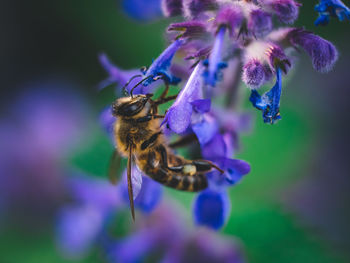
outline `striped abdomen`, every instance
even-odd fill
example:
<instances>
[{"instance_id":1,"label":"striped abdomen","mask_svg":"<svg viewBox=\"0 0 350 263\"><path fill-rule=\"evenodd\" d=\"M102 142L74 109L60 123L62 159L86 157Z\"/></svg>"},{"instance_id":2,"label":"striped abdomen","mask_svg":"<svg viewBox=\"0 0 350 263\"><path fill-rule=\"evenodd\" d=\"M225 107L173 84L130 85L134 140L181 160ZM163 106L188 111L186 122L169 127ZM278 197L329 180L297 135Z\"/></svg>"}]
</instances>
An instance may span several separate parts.
<instances>
[{"instance_id":1,"label":"striped abdomen","mask_svg":"<svg viewBox=\"0 0 350 263\"><path fill-rule=\"evenodd\" d=\"M187 160L168 152L168 150L162 145L158 145L146 154L138 157L137 163L140 168L149 176L156 181L169 187L179 190L194 192L203 190L209 186L205 174L211 170L213 166L210 162L202 160L195 161Z\"/></svg>"}]
</instances>

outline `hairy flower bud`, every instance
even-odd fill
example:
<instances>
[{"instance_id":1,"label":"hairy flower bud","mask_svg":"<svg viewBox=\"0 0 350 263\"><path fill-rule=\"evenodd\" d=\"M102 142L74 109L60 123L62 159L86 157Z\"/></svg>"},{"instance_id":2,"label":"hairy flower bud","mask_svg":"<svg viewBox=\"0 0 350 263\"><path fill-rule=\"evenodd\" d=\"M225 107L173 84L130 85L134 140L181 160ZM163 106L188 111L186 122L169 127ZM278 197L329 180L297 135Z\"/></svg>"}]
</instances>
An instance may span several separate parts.
<instances>
[{"instance_id":1,"label":"hairy flower bud","mask_svg":"<svg viewBox=\"0 0 350 263\"><path fill-rule=\"evenodd\" d=\"M239 28L241 25L243 20L243 16L242 11L238 6L228 6L221 9L220 10L217 15L215 20L215 24L218 28L222 26L227 26L229 30L230 34L230 36L233 36L236 28Z\"/></svg>"},{"instance_id":2,"label":"hairy flower bud","mask_svg":"<svg viewBox=\"0 0 350 263\"><path fill-rule=\"evenodd\" d=\"M197 17L203 12L206 11L210 10L214 10L218 8L218 6L215 0L184 0L183 3L183 7L185 16L190 18Z\"/></svg>"},{"instance_id":3,"label":"hairy flower bud","mask_svg":"<svg viewBox=\"0 0 350 263\"><path fill-rule=\"evenodd\" d=\"M161 5L161 6L164 16L168 17L181 15L183 10L183 1L181 0L162 0Z\"/></svg>"},{"instance_id":4,"label":"hairy flower bud","mask_svg":"<svg viewBox=\"0 0 350 263\"><path fill-rule=\"evenodd\" d=\"M265 81L265 68L262 63L258 60L257 59L253 59L244 65L243 70L242 79L244 83L248 86L253 89L259 88Z\"/></svg>"},{"instance_id":5,"label":"hairy flower bud","mask_svg":"<svg viewBox=\"0 0 350 263\"><path fill-rule=\"evenodd\" d=\"M261 37L265 35L271 31L272 27L272 22L271 15L265 12L260 9L257 9L250 12L248 22L248 29L253 35L257 37Z\"/></svg>"}]
</instances>

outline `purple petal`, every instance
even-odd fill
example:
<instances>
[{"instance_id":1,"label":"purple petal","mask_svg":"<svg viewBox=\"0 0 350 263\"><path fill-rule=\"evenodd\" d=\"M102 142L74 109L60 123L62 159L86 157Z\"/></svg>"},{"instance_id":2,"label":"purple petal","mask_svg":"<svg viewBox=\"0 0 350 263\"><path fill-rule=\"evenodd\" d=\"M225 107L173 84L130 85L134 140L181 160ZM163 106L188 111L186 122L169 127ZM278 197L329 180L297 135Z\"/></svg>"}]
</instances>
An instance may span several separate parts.
<instances>
[{"instance_id":1,"label":"purple petal","mask_svg":"<svg viewBox=\"0 0 350 263\"><path fill-rule=\"evenodd\" d=\"M338 58L338 54L337 50L334 45L330 42L312 33L299 28L295 28L288 33L287 37L294 46L301 46L309 55L312 59L313 67L318 71L322 72L326 72L330 71L333 67Z\"/></svg>"},{"instance_id":2,"label":"purple petal","mask_svg":"<svg viewBox=\"0 0 350 263\"><path fill-rule=\"evenodd\" d=\"M265 52L268 57L270 66L272 69L279 68L286 74L287 74L291 66L291 62L289 58L287 57L282 49L282 48L275 44L269 44L269 46L267 50Z\"/></svg>"},{"instance_id":3,"label":"purple petal","mask_svg":"<svg viewBox=\"0 0 350 263\"><path fill-rule=\"evenodd\" d=\"M190 39L203 37L206 32L206 28L204 23L201 21L184 21L186 22L175 23L170 25L167 30L170 31L178 31L181 33L181 37L184 38L192 38Z\"/></svg>"},{"instance_id":4,"label":"purple petal","mask_svg":"<svg viewBox=\"0 0 350 263\"><path fill-rule=\"evenodd\" d=\"M296 2L293 0L263 0L260 2L262 2L270 8L271 8L273 12L274 12L281 22L289 24L292 24L298 17L300 4Z\"/></svg>"},{"instance_id":5,"label":"purple petal","mask_svg":"<svg viewBox=\"0 0 350 263\"><path fill-rule=\"evenodd\" d=\"M243 20L243 13L240 7L236 6L226 6L221 9L220 10L217 15L215 20L215 24L217 28L219 28L223 26L227 26L229 30L230 34L231 37L235 35L235 30L239 28L240 28L241 25Z\"/></svg>"},{"instance_id":6,"label":"purple petal","mask_svg":"<svg viewBox=\"0 0 350 263\"><path fill-rule=\"evenodd\" d=\"M104 53L99 54L99 59L100 63L108 74L108 78L99 85L99 89L102 89L106 87L106 85L115 84L119 87L123 86L128 82L130 78L136 75L140 75L141 74L140 70L123 70L114 65L109 59L107 55ZM130 83L129 87L131 87L137 83L139 79L135 79Z\"/></svg>"},{"instance_id":7,"label":"purple petal","mask_svg":"<svg viewBox=\"0 0 350 263\"><path fill-rule=\"evenodd\" d=\"M209 99L200 99L198 100L192 101L191 104L192 105L194 110L199 113L205 113L210 111L211 104L211 100Z\"/></svg>"},{"instance_id":8,"label":"purple petal","mask_svg":"<svg viewBox=\"0 0 350 263\"><path fill-rule=\"evenodd\" d=\"M220 72L222 68L226 67L226 64L222 61L224 40L226 29L226 27L221 27L218 32L215 39L214 45L208 60L208 67L206 71L205 72L204 76L206 84L211 85L213 88L216 84L216 83L220 78Z\"/></svg>"},{"instance_id":9,"label":"purple petal","mask_svg":"<svg viewBox=\"0 0 350 263\"><path fill-rule=\"evenodd\" d=\"M175 41L165 49L159 57L154 61L146 72L144 77L150 77L149 79L143 82L143 86L147 86L154 82L154 78L158 76L162 76L169 84L174 84L174 85L180 82L180 79L171 75L169 71L170 65L171 67L171 62L174 56L177 51L185 42L183 39L179 39Z\"/></svg>"},{"instance_id":10,"label":"purple petal","mask_svg":"<svg viewBox=\"0 0 350 263\"><path fill-rule=\"evenodd\" d=\"M210 160L214 160L220 157L226 157L227 152L227 148L223 137L220 133L216 133L209 142L204 145L202 145L202 156L206 159Z\"/></svg>"},{"instance_id":11,"label":"purple petal","mask_svg":"<svg viewBox=\"0 0 350 263\"><path fill-rule=\"evenodd\" d=\"M191 120L192 108L191 102L200 98L202 93L201 86L202 88L202 78L201 78L203 67L200 62L195 68L192 73L188 81L183 89L182 89L173 105L169 109L163 122L163 123L167 122L171 130L177 133L183 133L187 128L190 124Z\"/></svg>"},{"instance_id":12,"label":"purple petal","mask_svg":"<svg viewBox=\"0 0 350 263\"><path fill-rule=\"evenodd\" d=\"M170 108L167 113L165 119L167 122L170 129L176 133L180 134L186 131L191 122L192 108L191 104L185 101L184 101L180 103L179 103L175 106Z\"/></svg>"},{"instance_id":13,"label":"purple petal","mask_svg":"<svg viewBox=\"0 0 350 263\"><path fill-rule=\"evenodd\" d=\"M116 121L116 117L112 115L111 106L109 106L105 108L100 115L100 119L99 117L100 123L103 128L111 138L115 135L113 133L114 129L114 125Z\"/></svg>"},{"instance_id":14,"label":"purple petal","mask_svg":"<svg viewBox=\"0 0 350 263\"><path fill-rule=\"evenodd\" d=\"M250 12L248 23L248 30L254 34L254 36L261 37L265 36L268 33L272 30L272 22L271 15L265 12L260 9L257 9Z\"/></svg>"},{"instance_id":15,"label":"purple petal","mask_svg":"<svg viewBox=\"0 0 350 263\"><path fill-rule=\"evenodd\" d=\"M213 10L218 8L218 5L216 0L183 0L183 6L184 12L186 17L197 17L204 12L209 10Z\"/></svg>"},{"instance_id":16,"label":"purple petal","mask_svg":"<svg viewBox=\"0 0 350 263\"><path fill-rule=\"evenodd\" d=\"M212 159L219 167L225 171L224 175L215 170L207 174L209 182L210 188L215 189L219 189L223 187L233 186L237 183L242 179L244 175L248 174L250 171L250 165L246 162L242 160L232 159L227 158L223 157Z\"/></svg>"},{"instance_id":17,"label":"purple petal","mask_svg":"<svg viewBox=\"0 0 350 263\"><path fill-rule=\"evenodd\" d=\"M206 144L215 136L219 129L218 124L214 118L211 115L207 114L203 114L197 122L192 122L192 129L193 131L196 135L198 140L202 147Z\"/></svg>"},{"instance_id":18,"label":"purple petal","mask_svg":"<svg viewBox=\"0 0 350 263\"><path fill-rule=\"evenodd\" d=\"M245 64L243 68L242 81L248 86L253 89L256 89L263 85L265 81L265 70L264 66L260 61L256 59L252 59Z\"/></svg>"},{"instance_id":19,"label":"purple petal","mask_svg":"<svg viewBox=\"0 0 350 263\"><path fill-rule=\"evenodd\" d=\"M137 231L137 232L117 241L116 244L109 248L108 258L110 259L110 262L115 262L132 263L141 262L145 259L159 246L158 233L153 230L155 229L146 229L148 228Z\"/></svg>"},{"instance_id":20,"label":"purple petal","mask_svg":"<svg viewBox=\"0 0 350 263\"><path fill-rule=\"evenodd\" d=\"M216 230L220 229L224 225L227 220L230 213L231 204L226 191L216 191L208 189L199 193L199 194L195 200L194 207L194 220L197 225L205 226Z\"/></svg>"},{"instance_id":21,"label":"purple petal","mask_svg":"<svg viewBox=\"0 0 350 263\"><path fill-rule=\"evenodd\" d=\"M126 96L121 92L123 92L121 88L124 87L127 82L131 79L126 89L129 93L133 87L142 79L142 75L140 69L123 70L112 64L106 55L103 52L99 57L99 59L101 64L105 69L109 75L109 77L98 85L99 90L103 89L112 84L116 85L116 94L119 96ZM132 91L135 94L142 94L146 93L142 85L140 85ZM159 86L159 83L155 82L147 89L147 92L150 92ZM135 76L139 75L139 77L135 77ZM132 79L134 77L136 78Z\"/></svg>"},{"instance_id":22,"label":"purple petal","mask_svg":"<svg viewBox=\"0 0 350 263\"><path fill-rule=\"evenodd\" d=\"M61 211L59 216L57 228L56 227L57 235L57 245L59 249L67 258L76 259L83 258L89 251L89 250L97 238L102 229L104 218L104 216L99 210L92 206L84 206L80 207L67 207Z\"/></svg>"},{"instance_id":23,"label":"purple petal","mask_svg":"<svg viewBox=\"0 0 350 263\"><path fill-rule=\"evenodd\" d=\"M200 48L199 50L195 49L197 50L193 53L189 53L185 58L185 60L195 59L196 58L205 59L209 56L211 49L211 47L206 47L204 48Z\"/></svg>"},{"instance_id":24,"label":"purple petal","mask_svg":"<svg viewBox=\"0 0 350 263\"><path fill-rule=\"evenodd\" d=\"M227 171L227 181L232 185L233 185L239 182L242 178L242 177L250 172L250 165L246 162L242 160L235 159L231 159L225 158L227 159L223 160L221 168Z\"/></svg>"},{"instance_id":25,"label":"purple petal","mask_svg":"<svg viewBox=\"0 0 350 263\"><path fill-rule=\"evenodd\" d=\"M81 176L75 176L70 178L69 179L68 184L71 189L74 199L80 203L87 205L94 206L100 209L100 210L107 211L111 209L114 209L122 203L118 195L117 191L117 187L109 183L108 181L89 177Z\"/></svg>"},{"instance_id":26,"label":"purple petal","mask_svg":"<svg viewBox=\"0 0 350 263\"><path fill-rule=\"evenodd\" d=\"M182 14L183 4L183 0L161 0L161 5L164 16L168 17L181 15Z\"/></svg>"}]
</instances>

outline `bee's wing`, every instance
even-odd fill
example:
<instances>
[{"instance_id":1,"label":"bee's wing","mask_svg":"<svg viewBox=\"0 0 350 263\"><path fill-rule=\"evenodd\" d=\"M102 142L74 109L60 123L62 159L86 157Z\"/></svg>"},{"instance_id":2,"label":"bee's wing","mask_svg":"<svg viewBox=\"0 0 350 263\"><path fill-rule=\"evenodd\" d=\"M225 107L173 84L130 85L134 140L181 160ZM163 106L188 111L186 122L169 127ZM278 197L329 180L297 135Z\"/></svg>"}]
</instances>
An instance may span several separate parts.
<instances>
[{"instance_id":1,"label":"bee's wing","mask_svg":"<svg viewBox=\"0 0 350 263\"><path fill-rule=\"evenodd\" d=\"M118 150L114 150L109 163L108 175L109 181L113 184L117 184L118 180L119 182L122 174L121 168L122 162L122 158L117 151Z\"/></svg>"},{"instance_id":2,"label":"bee's wing","mask_svg":"<svg viewBox=\"0 0 350 263\"><path fill-rule=\"evenodd\" d=\"M131 173L132 155L132 145L129 145L129 153L127 167L127 174L128 190L130 205L131 212L133 220L135 221L134 203L133 194L133 188L131 178Z\"/></svg>"}]
</instances>

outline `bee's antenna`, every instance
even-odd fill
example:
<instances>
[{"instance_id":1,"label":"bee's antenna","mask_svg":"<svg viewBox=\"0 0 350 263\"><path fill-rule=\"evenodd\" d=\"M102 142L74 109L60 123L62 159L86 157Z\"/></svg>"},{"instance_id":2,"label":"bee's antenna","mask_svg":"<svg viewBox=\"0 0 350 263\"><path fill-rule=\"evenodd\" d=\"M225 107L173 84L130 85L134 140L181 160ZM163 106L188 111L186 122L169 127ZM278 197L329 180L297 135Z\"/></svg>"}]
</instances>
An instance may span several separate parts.
<instances>
[{"instance_id":1,"label":"bee's antenna","mask_svg":"<svg viewBox=\"0 0 350 263\"><path fill-rule=\"evenodd\" d=\"M133 95L133 91L134 89L145 81L151 78L154 78L154 80L158 80L156 79L155 79L153 75L151 75L147 77L138 82L131 90L130 93L131 98Z\"/></svg>"},{"instance_id":2,"label":"bee's antenna","mask_svg":"<svg viewBox=\"0 0 350 263\"><path fill-rule=\"evenodd\" d=\"M129 94L126 89L126 88L130 83L131 81L138 77L142 77L142 75L140 74L136 75L135 75L131 77L128 81L122 88L123 92L129 95Z\"/></svg>"}]
</instances>

